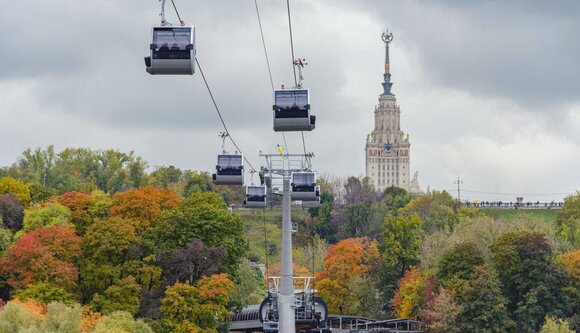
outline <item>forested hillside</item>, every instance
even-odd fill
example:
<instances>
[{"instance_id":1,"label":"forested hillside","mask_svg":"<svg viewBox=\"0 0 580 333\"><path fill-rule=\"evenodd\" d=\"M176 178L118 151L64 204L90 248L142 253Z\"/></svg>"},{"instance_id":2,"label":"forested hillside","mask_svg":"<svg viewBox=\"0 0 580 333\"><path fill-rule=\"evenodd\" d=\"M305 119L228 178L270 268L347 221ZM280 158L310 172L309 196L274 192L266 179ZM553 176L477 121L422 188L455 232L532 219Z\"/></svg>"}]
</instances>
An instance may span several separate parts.
<instances>
[{"instance_id":1,"label":"forested hillside","mask_svg":"<svg viewBox=\"0 0 580 333\"><path fill-rule=\"evenodd\" d=\"M256 264L265 264L272 275L279 270L281 213L277 210L230 210L227 206L243 201L243 187L214 186L208 174L165 166L152 169L137 155L112 150L68 149L57 153L52 147L27 151L12 165L0 169L0 332L225 332L230 311L261 302L266 294L265 280ZM567 197L562 211L526 211L492 212L463 206L446 192L434 192L415 197L394 186L379 194L363 178L321 180L323 206L313 210L293 209L293 218L298 230L294 237L295 275L316 275L316 288L333 313L380 318L403 317L421 319L429 332L580 332L580 195Z\"/></svg>"}]
</instances>

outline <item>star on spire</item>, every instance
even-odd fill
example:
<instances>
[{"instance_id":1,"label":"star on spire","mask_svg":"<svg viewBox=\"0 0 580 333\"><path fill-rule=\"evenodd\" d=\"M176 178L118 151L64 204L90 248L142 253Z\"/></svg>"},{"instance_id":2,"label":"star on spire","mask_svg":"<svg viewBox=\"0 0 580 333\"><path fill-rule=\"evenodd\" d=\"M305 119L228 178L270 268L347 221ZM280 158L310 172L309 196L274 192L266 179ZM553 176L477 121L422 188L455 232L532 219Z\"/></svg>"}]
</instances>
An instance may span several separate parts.
<instances>
[{"instance_id":1,"label":"star on spire","mask_svg":"<svg viewBox=\"0 0 580 333\"><path fill-rule=\"evenodd\" d=\"M384 81L382 84L384 90L381 96L392 95L391 88L393 84L391 81L390 64L389 50L389 46L393 39L393 34L387 30L382 34L381 38L385 45L386 50L385 57L385 64Z\"/></svg>"}]
</instances>

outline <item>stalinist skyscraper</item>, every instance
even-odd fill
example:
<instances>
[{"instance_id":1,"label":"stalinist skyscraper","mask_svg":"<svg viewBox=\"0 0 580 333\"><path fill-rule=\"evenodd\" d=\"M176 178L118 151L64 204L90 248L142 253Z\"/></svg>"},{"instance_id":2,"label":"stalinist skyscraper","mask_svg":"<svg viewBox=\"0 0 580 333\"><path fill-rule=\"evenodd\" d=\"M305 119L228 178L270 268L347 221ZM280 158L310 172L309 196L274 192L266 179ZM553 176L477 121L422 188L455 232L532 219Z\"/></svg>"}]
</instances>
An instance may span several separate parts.
<instances>
[{"instance_id":1,"label":"stalinist skyscraper","mask_svg":"<svg viewBox=\"0 0 580 333\"><path fill-rule=\"evenodd\" d=\"M392 87L389 52L389 47L393 39L393 34L387 31L381 36L386 48L384 75L383 91L379 98L379 104L375 106L374 114L375 118L374 130L366 138L366 175L377 190L382 191L391 186L396 186L412 192L420 192L415 174L413 181L410 180L410 148L409 135L402 132L400 124L400 108L396 101L396 96L391 92Z\"/></svg>"}]
</instances>

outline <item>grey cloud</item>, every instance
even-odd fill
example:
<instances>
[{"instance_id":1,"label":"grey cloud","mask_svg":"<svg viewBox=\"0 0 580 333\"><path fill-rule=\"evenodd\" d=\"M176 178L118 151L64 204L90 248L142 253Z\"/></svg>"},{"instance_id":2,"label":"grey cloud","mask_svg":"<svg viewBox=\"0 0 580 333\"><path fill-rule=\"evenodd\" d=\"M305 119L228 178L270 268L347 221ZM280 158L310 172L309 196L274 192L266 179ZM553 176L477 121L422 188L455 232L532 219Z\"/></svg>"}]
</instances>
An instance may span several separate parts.
<instances>
[{"instance_id":1,"label":"grey cloud","mask_svg":"<svg viewBox=\"0 0 580 333\"><path fill-rule=\"evenodd\" d=\"M396 33L392 51L394 90L402 109L402 128L410 133L413 146L412 168L421 170L421 184L444 189L461 172L475 189L508 186L530 191L549 191L551 187L565 187L567 179L578 179L578 171L561 167L558 179L551 181L545 168L557 155L536 154L536 146L525 141L533 136L520 135L522 131L538 131L540 149L562 149L565 162L575 166L579 137L563 133L578 133L578 122L570 122L566 131L551 129L538 115L548 113L568 120L568 105L577 102L580 88L577 34L579 10L576 2L487 1L293 0L292 4L296 56L308 58L305 85L311 89L313 112L319 117L316 132L306 134L307 150L316 152L315 165L319 171L343 176L363 174L364 166L364 139L373 126L373 109L381 89L383 48L378 38L382 28L389 27ZM193 77L152 77L144 72L143 56L148 53L150 26L158 21L157 0L49 1L20 0L5 4L0 14L0 92L0 165L11 164L22 149L55 143L58 147L81 146L134 150L153 166L173 164L183 168L210 170L219 147L217 132L222 130L198 70ZM196 26L198 55L218 103L233 135L256 166L258 149L268 151L282 141L281 134L272 132L271 90L252 0L214 0L192 1L176 0L183 18ZM275 85L293 83L285 1L259 0ZM514 157L529 162L528 175L541 174L540 182L519 184L508 165ZM303 149L298 132L286 134L292 152ZM176 21L170 7L170 20ZM489 159L495 163L480 164Z\"/></svg>"},{"instance_id":2,"label":"grey cloud","mask_svg":"<svg viewBox=\"0 0 580 333\"><path fill-rule=\"evenodd\" d=\"M382 18L398 36L397 42L418 49L421 61L421 69L432 84L468 92L476 96L487 96L512 100L529 109L542 112L555 112L554 107L559 108L579 101L580 77L576 73L580 72L580 45L577 40L580 29L580 3L573 1L554 2L534 1L386 1L365 0L356 2L345 1L341 4L353 6L373 16Z\"/></svg>"},{"instance_id":3,"label":"grey cloud","mask_svg":"<svg viewBox=\"0 0 580 333\"><path fill-rule=\"evenodd\" d=\"M158 6L153 0L148 10L136 0L121 4L117 2L69 8L69 2L58 1L47 7L48 11L39 17L38 24L0 42L14 46L14 52L4 62L16 65L2 67L3 80L18 80L22 82L34 82L34 97L40 105L61 107L66 112L118 128L147 127L198 128L207 126L208 121L215 125L219 124L199 71L192 77L151 77L144 72L143 58L148 50L150 25L157 21ZM229 6L218 5L214 0L194 4L184 2L180 11L183 17L197 26L198 57L215 96L228 122L236 123L237 128L256 126L268 129L271 125L271 93L253 5L250 1L231 2ZM297 56L305 57L316 64L305 73L309 84L315 92L312 106L332 110L333 117L349 115L342 110L340 98L334 98L335 90L344 79L341 75L340 66L345 60L339 51L340 47L320 33L301 28L300 16L296 17ZM287 24L283 3L262 2L264 25L276 86L293 83ZM33 2L24 0L18 7L22 12L32 9ZM48 57L31 50L36 48L47 50ZM55 16L63 18L52 25ZM20 18L6 15L14 22ZM324 47L323 51L317 51L316 47ZM167 18L176 21L170 13ZM305 9L297 9L298 14Z\"/></svg>"}]
</instances>

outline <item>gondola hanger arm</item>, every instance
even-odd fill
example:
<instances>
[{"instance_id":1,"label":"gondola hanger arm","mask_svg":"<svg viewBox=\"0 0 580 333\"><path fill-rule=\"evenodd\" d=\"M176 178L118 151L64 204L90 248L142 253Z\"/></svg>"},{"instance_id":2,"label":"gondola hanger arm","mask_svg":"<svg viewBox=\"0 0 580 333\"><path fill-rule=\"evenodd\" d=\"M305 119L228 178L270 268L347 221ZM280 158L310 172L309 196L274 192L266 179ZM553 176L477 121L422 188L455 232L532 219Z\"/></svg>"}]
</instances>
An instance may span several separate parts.
<instances>
[{"instance_id":1,"label":"gondola hanger arm","mask_svg":"<svg viewBox=\"0 0 580 333\"><path fill-rule=\"evenodd\" d=\"M302 74L302 68L303 70L307 64L308 66L308 63L306 63L306 59L302 58L295 59L293 63L296 68L298 68L298 80L297 85L294 89L298 89L302 88L302 85L304 78Z\"/></svg>"},{"instance_id":2,"label":"gondola hanger arm","mask_svg":"<svg viewBox=\"0 0 580 333\"><path fill-rule=\"evenodd\" d=\"M161 13L159 14L161 18L161 25L163 26L167 25L171 25L172 24L167 21L166 22L165 15L165 6L166 0L159 0L161 3Z\"/></svg>"},{"instance_id":3,"label":"gondola hanger arm","mask_svg":"<svg viewBox=\"0 0 580 333\"><path fill-rule=\"evenodd\" d=\"M221 132L220 131L219 136L222 140L222 144L221 146L223 154L227 154L227 151L225 149L225 143L227 138L229 137L229 133L227 132Z\"/></svg>"},{"instance_id":4,"label":"gondola hanger arm","mask_svg":"<svg viewBox=\"0 0 580 333\"><path fill-rule=\"evenodd\" d=\"M169 25L169 26L173 25L173 24L167 21L165 17L165 6L166 0L159 0L161 3L161 11L160 15L161 19L161 24L162 26ZM176 6L173 0L171 0L177 16L180 22L180 25L184 27L185 23L181 18L178 11Z\"/></svg>"}]
</instances>

